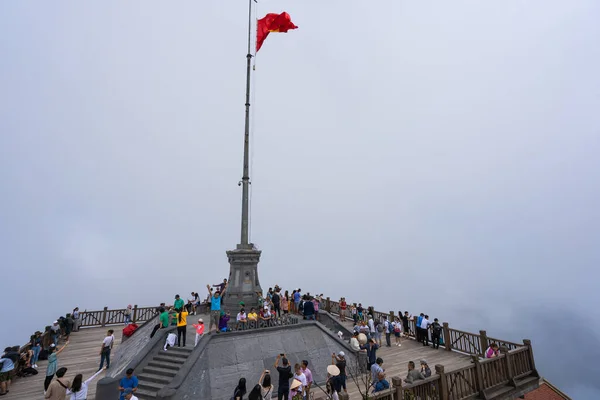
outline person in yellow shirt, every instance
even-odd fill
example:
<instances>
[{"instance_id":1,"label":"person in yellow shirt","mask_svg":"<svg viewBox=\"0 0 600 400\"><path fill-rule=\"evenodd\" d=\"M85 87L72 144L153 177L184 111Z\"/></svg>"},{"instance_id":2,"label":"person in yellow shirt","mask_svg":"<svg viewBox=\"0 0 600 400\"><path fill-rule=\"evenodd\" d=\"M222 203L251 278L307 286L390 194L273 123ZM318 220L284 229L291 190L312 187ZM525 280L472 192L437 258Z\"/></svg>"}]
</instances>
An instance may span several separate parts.
<instances>
[{"instance_id":1,"label":"person in yellow shirt","mask_svg":"<svg viewBox=\"0 0 600 400\"><path fill-rule=\"evenodd\" d=\"M176 314L177 328L178 343L178 347L181 347L182 341L183 338L183 347L185 347L186 343L186 336L187 320L188 312L183 309L183 310Z\"/></svg>"},{"instance_id":2,"label":"person in yellow shirt","mask_svg":"<svg viewBox=\"0 0 600 400\"><path fill-rule=\"evenodd\" d=\"M249 312L247 315L247 320L250 321L256 321L258 320L258 316L255 310L255 308L251 308L250 314Z\"/></svg>"}]
</instances>

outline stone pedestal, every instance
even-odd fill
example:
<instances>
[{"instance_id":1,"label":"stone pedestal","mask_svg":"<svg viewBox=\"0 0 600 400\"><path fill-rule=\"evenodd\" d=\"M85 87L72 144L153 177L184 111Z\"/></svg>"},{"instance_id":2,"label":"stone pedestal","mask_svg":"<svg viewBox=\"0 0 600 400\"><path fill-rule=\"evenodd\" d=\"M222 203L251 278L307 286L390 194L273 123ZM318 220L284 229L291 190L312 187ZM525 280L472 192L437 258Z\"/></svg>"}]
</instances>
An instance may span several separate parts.
<instances>
[{"instance_id":1,"label":"stone pedestal","mask_svg":"<svg viewBox=\"0 0 600 400\"><path fill-rule=\"evenodd\" d=\"M222 301L224 310L231 313L231 317L235 318L240 308L239 302L244 301L247 312L253 307L258 307L258 297L257 292L262 291L259 281L257 267L260 259L261 251L255 249L253 245L251 244L245 246L239 244L235 250L227 251L227 254L230 265L230 271L226 293Z\"/></svg>"}]
</instances>

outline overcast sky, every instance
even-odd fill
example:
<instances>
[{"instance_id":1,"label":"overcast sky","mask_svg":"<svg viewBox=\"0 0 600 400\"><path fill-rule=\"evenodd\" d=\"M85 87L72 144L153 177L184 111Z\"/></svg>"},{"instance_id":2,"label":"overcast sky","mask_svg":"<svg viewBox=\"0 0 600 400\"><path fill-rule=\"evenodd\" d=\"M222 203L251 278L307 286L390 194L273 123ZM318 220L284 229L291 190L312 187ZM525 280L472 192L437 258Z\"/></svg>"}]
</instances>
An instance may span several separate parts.
<instances>
[{"instance_id":1,"label":"overcast sky","mask_svg":"<svg viewBox=\"0 0 600 400\"><path fill-rule=\"evenodd\" d=\"M599 369L598 266L600 259L600 77L600 4L597 0L457 1L452 2L263 0L257 6L257 16L287 10L300 28L287 34L271 34L256 58L252 115L252 240L264 251L259 269L263 288L277 284L375 305L377 309L424 311L459 328L515 340L531 338L540 372L577 399L600 397ZM127 1L80 2L0 1L0 261L3 273L2 320L19 326L0 332L3 345L24 343L30 333L77 305L84 309L152 305L203 287L221 280L229 271L225 252L239 242L245 75L247 1Z\"/></svg>"}]
</instances>

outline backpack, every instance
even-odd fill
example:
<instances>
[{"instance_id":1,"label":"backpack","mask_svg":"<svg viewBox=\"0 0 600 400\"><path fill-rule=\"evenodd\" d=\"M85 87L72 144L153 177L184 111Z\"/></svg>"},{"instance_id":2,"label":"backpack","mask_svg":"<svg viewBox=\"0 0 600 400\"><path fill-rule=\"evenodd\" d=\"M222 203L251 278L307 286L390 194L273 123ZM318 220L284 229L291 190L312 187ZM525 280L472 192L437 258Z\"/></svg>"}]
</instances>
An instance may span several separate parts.
<instances>
[{"instance_id":1,"label":"backpack","mask_svg":"<svg viewBox=\"0 0 600 400\"><path fill-rule=\"evenodd\" d=\"M441 334L442 330L442 326L438 323L434 323L433 326L433 332L437 335Z\"/></svg>"},{"instance_id":2,"label":"backpack","mask_svg":"<svg viewBox=\"0 0 600 400\"><path fill-rule=\"evenodd\" d=\"M376 325L376 327L377 331L381 333L384 332L384 325L381 323L377 322Z\"/></svg>"},{"instance_id":3,"label":"backpack","mask_svg":"<svg viewBox=\"0 0 600 400\"><path fill-rule=\"evenodd\" d=\"M128 325L123 329L123 335L127 336L125 337L129 337L138 329L138 325L134 323L132 323Z\"/></svg>"},{"instance_id":4,"label":"backpack","mask_svg":"<svg viewBox=\"0 0 600 400\"><path fill-rule=\"evenodd\" d=\"M392 333L394 330L394 324L392 322L388 322L388 333Z\"/></svg>"}]
</instances>

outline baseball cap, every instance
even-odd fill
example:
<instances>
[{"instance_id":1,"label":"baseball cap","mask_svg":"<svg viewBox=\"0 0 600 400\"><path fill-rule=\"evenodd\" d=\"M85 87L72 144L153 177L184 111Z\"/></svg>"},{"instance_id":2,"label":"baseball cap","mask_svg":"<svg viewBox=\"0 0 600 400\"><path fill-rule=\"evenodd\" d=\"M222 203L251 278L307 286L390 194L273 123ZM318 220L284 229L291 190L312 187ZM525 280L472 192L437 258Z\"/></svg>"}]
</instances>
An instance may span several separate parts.
<instances>
[{"instance_id":1,"label":"baseball cap","mask_svg":"<svg viewBox=\"0 0 600 400\"><path fill-rule=\"evenodd\" d=\"M345 357L345 353L342 351L341 350L338 354L338 356L343 357Z\"/></svg>"}]
</instances>

